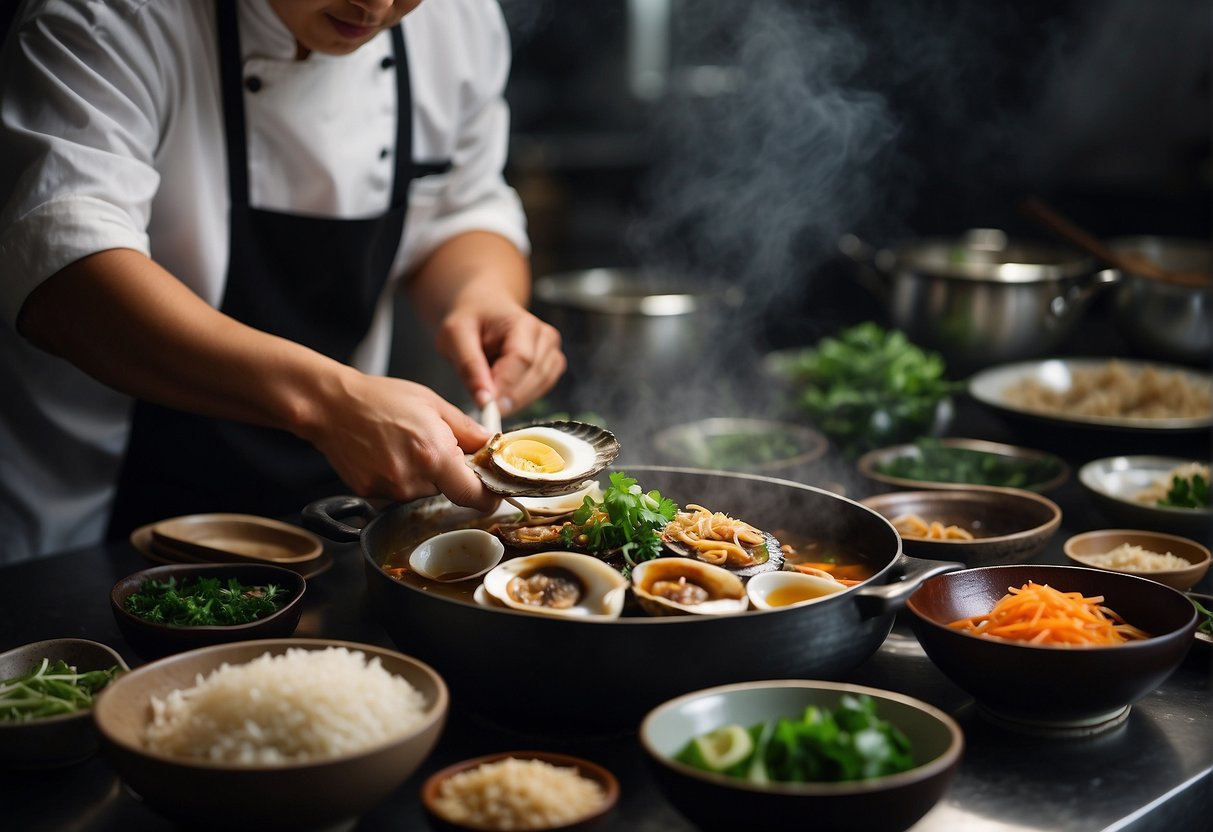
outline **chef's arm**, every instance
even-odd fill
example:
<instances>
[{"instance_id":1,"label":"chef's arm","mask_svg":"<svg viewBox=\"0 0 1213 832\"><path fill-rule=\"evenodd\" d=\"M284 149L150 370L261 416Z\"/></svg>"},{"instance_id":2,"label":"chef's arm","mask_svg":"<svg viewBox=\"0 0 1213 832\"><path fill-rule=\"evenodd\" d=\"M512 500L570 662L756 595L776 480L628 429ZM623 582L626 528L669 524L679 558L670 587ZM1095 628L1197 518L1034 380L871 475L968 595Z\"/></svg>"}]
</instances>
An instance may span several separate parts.
<instances>
[{"instance_id":1,"label":"chef's arm","mask_svg":"<svg viewBox=\"0 0 1213 832\"><path fill-rule=\"evenodd\" d=\"M434 333L438 351L452 364L479 406L496 399L504 413L520 409L551 389L566 367L558 330L529 313L526 307L529 296L530 272L526 256L507 238L488 231L470 231L454 236L436 248L409 279L409 290L415 309Z\"/></svg>"},{"instance_id":2,"label":"chef's arm","mask_svg":"<svg viewBox=\"0 0 1213 832\"><path fill-rule=\"evenodd\" d=\"M309 441L323 452L348 485L360 494L402 500L441 491L457 503L487 508L495 503L464 463L463 452L476 449L489 437L481 427L428 388L404 380L369 376L299 344L249 327L213 308L155 262L133 249L111 249L82 258L47 279L27 297L18 320L18 330L34 344L67 360L109 386L136 397L193 413L287 430Z\"/></svg>"}]
</instances>

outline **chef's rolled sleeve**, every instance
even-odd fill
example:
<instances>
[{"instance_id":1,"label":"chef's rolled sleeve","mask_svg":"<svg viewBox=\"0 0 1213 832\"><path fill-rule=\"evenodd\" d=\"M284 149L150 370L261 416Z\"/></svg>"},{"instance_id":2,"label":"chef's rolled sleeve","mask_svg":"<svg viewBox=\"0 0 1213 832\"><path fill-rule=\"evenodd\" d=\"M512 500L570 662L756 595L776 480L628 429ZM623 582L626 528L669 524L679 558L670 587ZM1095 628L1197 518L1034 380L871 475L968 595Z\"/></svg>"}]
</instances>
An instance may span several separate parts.
<instances>
[{"instance_id":1,"label":"chef's rolled sleeve","mask_svg":"<svg viewBox=\"0 0 1213 832\"><path fill-rule=\"evenodd\" d=\"M43 281L63 268L93 253L114 248L134 249L148 255L149 249L148 236L132 227L129 214L122 209L96 198L67 196L41 204L6 229L0 237L0 271L4 288L0 295L0 311L6 324L13 326L26 297Z\"/></svg>"}]
</instances>

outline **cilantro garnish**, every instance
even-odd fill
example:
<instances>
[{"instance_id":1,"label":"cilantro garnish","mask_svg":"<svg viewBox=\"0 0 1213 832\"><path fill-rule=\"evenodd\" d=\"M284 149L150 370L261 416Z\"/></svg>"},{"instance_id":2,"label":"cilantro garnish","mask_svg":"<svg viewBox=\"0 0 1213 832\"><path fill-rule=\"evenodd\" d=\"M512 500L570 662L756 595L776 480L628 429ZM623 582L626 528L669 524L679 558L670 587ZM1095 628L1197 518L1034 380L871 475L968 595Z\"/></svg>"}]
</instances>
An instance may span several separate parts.
<instances>
[{"instance_id":1,"label":"cilantro garnish","mask_svg":"<svg viewBox=\"0 0 1213 832\"><path fill-rule=\"evenodd\" d=\"M625 574L637 563L658 557L661 552L660 533L674 517L678 507L673 501L662 496L658 490L642 491L636 480L621 472L614 472L609 475L610 484L598 502L588 495L562 533L565 544L601 555L619 551L625 560ZM573 541L583 534L588 542Z\"/></svg>"}]
</instances>

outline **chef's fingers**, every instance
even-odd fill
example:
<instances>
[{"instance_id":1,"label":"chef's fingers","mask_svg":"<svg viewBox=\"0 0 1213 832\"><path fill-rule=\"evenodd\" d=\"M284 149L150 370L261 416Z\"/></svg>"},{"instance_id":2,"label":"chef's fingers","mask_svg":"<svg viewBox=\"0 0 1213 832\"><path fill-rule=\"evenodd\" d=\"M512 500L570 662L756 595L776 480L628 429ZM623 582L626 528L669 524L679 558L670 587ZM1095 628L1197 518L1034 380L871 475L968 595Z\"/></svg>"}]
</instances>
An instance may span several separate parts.
<instances>
[{"instance_id":1,"label":"chef's fingers","mask_svg":"<svg viewBox=\"0 0 1213 832\"><path fill-rule=\"evenodd\" d=\"M527 326L514 327L504 340L500 356L491 366L503 411L507 412L524 407L552 388L567 366L567 361L561 349L560 331L532 316Z\"/></svg>"},{"instance_id":2,"label":"chef's fingers","mask_svg":"<svg viewBox=\"0 0 1213 832\"><path fill-rule=\"evenodd\" d=\"M479 449L491 438L492 432L475 419L448 402L441 400L438 406L439 414L450 428L460 448L465 452L470 453Z\"/></svg>"},{"instance_id":3,"label":"chef's fingers","mask_svg":"<svg viewBox=\"0 0 1213 832\"><path fill-rule=\"evenodd\" d=\"M499 395L485 350L478 320L470 316L454 316L443 324L437 336L437 346L439 351L453 366L478 407L484 407L488 402L496 400Z\"/></svg>"}]
</instances>

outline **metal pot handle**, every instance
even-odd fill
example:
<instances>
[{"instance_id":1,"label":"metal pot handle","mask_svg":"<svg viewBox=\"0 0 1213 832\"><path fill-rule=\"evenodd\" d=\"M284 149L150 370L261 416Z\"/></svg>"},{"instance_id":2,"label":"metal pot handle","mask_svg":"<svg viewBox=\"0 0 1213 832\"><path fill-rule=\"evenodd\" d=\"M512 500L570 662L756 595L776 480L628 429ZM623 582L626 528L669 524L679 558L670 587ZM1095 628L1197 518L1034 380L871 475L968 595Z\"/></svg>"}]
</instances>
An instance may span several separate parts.
<instances>
[{"instance_id":1,"label":"metal pot handle","mask_svg":"<svg viewBox=\"0 0 1213 832\"><path fill-rule=\"evenodd\" d=\"M902 579L891 583L859 588L856 593L856 600L861 614L871 617L883 616L898 611L904 606L907 599L928 579L937 575L960 570L967 568L965 564L957 562L940 561L910 557L902 554L897 561L902 573Z\"/></svg>"},{"instance_id":2,"label":"metal pot handle","mask_svg":"<svg viewBox=\"0 0 1213 832\"><path fill-rule=\"evenodd\" d=\"M1066 316L1072 308L1085 304L1092 297L1107 286L1120 282L1122 275L1120 271L1109 267L1082 279L1069 288L1064 294L1054 297L1049 305L1049 312L1055 319L1060 319Z\"/></svg>"},{"instance_id":3,"label":"metal pot handle","mask_svg":"<svg viewBox=\"0 0 1213 832\"><path fill-rule=\"evenodd\" d=\"M359 497L343 495L319 499L306 506L302 512L302 520L304 527L329 539L340 542L357 542L360 538L362 529L340 521L345 518L356 517L371 518L377 513L369 502Z\"/></svg>"}]
</instances>

